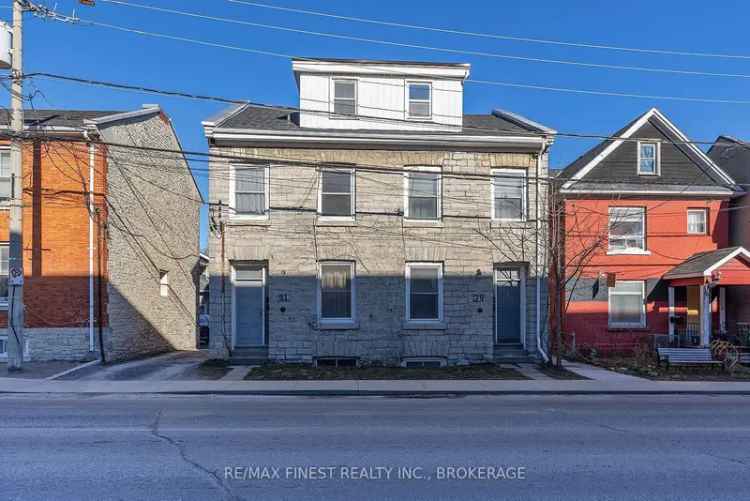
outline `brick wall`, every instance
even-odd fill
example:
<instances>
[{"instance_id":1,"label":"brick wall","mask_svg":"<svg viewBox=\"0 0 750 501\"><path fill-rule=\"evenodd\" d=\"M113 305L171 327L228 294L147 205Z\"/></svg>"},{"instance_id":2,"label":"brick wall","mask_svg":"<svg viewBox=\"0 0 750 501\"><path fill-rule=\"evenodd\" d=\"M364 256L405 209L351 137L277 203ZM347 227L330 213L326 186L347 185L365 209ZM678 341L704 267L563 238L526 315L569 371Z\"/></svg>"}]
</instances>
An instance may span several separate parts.
<instances>
[{"instance_id":1,"label":"brick wall","mask_svg":"<svg viewBox=\"0 0 750 501\"><path fill-rule=\"evenodd\" d=\"M495 263L526 263L528 271L526 295L526 346L530 353L536 354L536 201L534 179L537 164L535 155L523 153L491 153L418 151L285 149L212 147L211 152L247 157L278 158L271 166L270 196L271 213L269 221L230 222L226 228L223 257L221 239L215 234L210 235L211 309L211 342L214 353L224 356L231 345L232 317L230 270L232 261L264 261L268 263L268 306L269 356L274 359L309 361L318 356L351 356L395 362L406 356L440 356L452 362L487 360L492 357L494 340L493 271ZM318 171L286 161L335 162L382 166L399 172L356 172L356 224L331 225L316 221ZM317 262L326 259L350 260L356 262L358 329L347 330L321 330L317 318ZM406 261L436 261L444 264L444 330L406 329L404 325L405 300L404 269ZM399 170L416 165L442 167L442 222L438 226L405 222L398 212L403 210L403 176ZM490 223L491 186L488 178L453 178L449 175L488 174L495 167L527 168L529 177L528 222ZM210 186L211 202L229 201L229 162L212 158ZM546 270L542 263L542 326L542 333L546 333ZM546 220L544 215L539 246L544 249ZM547 155L543 156L541 176L547 176ZM542 185L540 205L546 215L544 199L546 185ZM222 296L222 280L227 293Z\"/></svg>"}]
</instances>

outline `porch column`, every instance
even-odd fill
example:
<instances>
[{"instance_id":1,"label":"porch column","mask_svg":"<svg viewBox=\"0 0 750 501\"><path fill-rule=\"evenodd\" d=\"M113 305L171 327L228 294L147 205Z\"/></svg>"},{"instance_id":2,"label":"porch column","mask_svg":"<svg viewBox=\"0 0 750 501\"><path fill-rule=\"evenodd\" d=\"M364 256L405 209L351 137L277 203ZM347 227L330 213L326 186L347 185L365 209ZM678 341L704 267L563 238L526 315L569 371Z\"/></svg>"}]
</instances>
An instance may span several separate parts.
<instances>
[{"instance_id":1,"label":"porch column","mask_svg":"<svg viewBox=\"0 0 750 501\"><path fill-rule=\"evenodd\" d=\"M674 287L669 286L668 289L668 315L669 319L668 326L669 342L672 343L674 339L675 333L675 326L672 320L674 316L675 302L675 294Z\"/></svg>"},{"instance_id":2,"label":"porch column","mask_svg":"<svg viewBox=\"0 0 750 501\"><path fill-rule=\"evenodd\" d=\"M700 315L700 324L701 346L707 347L710 343L711 329L711 290L708 284L700 285L701 296Z\"/></svg>"},{"instance_id":3,"label":"porch column","mask_svg":"<svg viewBox=\"0 0 750 501\"><path fill-rule=\"evenodd\" d=\"M726 287L720 287L719 292L719 307L720 325L720 329L722 333L727 333L726 314Z\"/></svg>"}]
</instances>

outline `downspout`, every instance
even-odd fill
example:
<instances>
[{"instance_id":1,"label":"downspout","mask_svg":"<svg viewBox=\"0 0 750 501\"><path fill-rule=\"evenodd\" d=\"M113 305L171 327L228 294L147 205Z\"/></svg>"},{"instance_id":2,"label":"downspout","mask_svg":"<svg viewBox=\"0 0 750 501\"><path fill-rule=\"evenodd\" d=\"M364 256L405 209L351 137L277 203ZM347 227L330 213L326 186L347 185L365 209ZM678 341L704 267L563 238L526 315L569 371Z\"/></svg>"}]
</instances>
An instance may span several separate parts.
<instances>
[{"instance_id":1,"label":"downspout","mask_svg":"<svg viewBox=\"0 0 750 501\"><path fill-rule=\"evenodd\" d=\"M536 340L537 348L545 363L549 361L549 356L542 346L541 339L541 283L539 258L540 250L540 225L539 196L540 192L539 187L540 180L541 160L548 146L547 140L543 139L537 159L536 166L535 198L536 210L535 218L536 222L536 254L535 258L536 286Z\"/></svg>"},{"instance_id":2,"label":"downspout","mask_svg":"<svg viewBox=\"0 0 750 501\"><path fill-rule=\"evenodd\" d=\"M89 266L88 288L89 302L89 351L93 352L95 348L94 321L94 213L95 209L94 202L95 172L94 168L95 162L95 145L89 141L88 145L89 153L89 185L88 196L89 230L88 252ZM87 131L84 136L89 139Z\"/></svg>"}]
</instances>

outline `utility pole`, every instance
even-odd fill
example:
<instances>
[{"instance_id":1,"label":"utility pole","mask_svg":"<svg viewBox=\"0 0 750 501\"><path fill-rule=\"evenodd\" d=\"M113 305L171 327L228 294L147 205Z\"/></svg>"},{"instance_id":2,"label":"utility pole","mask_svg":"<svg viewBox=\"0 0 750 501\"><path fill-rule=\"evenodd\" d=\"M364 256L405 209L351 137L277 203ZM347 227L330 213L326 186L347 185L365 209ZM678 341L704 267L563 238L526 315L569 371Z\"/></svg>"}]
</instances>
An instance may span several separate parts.
<instances>
[{"instance_id":1,"label":"utility pole","mask_svg":"<svg viewBox=\"0 0 750 501\"><path fill-rule=\"evenodd\" d=\"M22 371L24 346L24 311L23 288L24 277L23 266L23 199L22 136L24 128L22 84L23 74L22 57L23 53L22 36L23 13L25 4L22 0L13 0L13 24L11 77L12 81L11 96L11 130L12 134L10 155L11 165L11 191L9 229L10 234L9 253L9 310L8 363L8 371Z\"/></svg>"}]
</instances>

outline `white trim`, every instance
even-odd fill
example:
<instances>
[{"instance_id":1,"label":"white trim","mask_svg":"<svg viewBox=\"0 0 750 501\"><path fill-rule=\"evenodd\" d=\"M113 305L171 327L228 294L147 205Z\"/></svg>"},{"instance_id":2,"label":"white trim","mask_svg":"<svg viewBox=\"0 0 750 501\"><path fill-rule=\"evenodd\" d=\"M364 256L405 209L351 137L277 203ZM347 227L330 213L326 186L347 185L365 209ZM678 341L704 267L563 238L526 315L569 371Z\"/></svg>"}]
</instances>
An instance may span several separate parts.
<instances>
[{"instance_id":1,"label":"white trim","mask_svg":"<svg viewBox=\"0 0 750 501\"><path fill-rule=\"evenodd\" d=\"M618 280L616 284L637 283L641 284L641 296L642 300L640 321L638 323L632 322L622 322L620 323L612 322L611 317L612 309L612 298L616 295L636 295L630 292L625 293L621 292L617 294L616 287L608 287L608 327L613 328L646 328L646 300L645 281L641 280Z\"/></svg>"},{"instance_id":2,"label":"white trim","mask_svg":"<svg viewBox=\"0 0 750 501\"><path fill-rule=\"evenodd\" d=\"M442 221L442 199L443 195L442 168L433 166L417 166L415 167L405 167L403 175L404 182L403 201L403 216L405 221L412 222L418 222L423 223L428 222L437 223ZM409 177L412 172L417 173L423 172L430 173L438 173L438 187L436 215L437 217L433 219L418 219L412 218L409 214Z\"/></svg>"},{"instance_id":3,"label":"white trim","mask_svg":"<svg viewBox=\"0 0 750 501\"><path fill-rule=\"evenodd\" d=\"M546 134L553 135L557 134L556 130L543 125L519 114L498 108L492 110L492 115L508 120L522 126L524 126L536 129ZM550 144L553 138L549 138Z\"/></svg>"},{"instance_id":4,"label":"white trim","mask_svg":"<svg viewBox=\"0 0 750 501\"><path fill-rule=\"evenodd\" d=\"M527 320L526 316L526 269L522 266L503 266L501 262L493 268L493 290L495 309L493 313L494 321L494 342L497 343L499 342L497 325L499 320L497 317L497 303L498 299L497 294L498 272L505 270L517 270L519 274L519 292L520 296L519 329L519 341L526 349L526 324Z\"/></svg>"},{"instance_id":5,"label":"white trim","mask_svg":"<svg viewBox=\"0 0 750 501\"><path fill-rule=\"evenodd\" d=\"M491 177L490 181L491 187L491 200L490 217L492 221L504 222L507 221L527 221L528 217L528 173L526 169L512 168L499 168L497 169L491 169ZM506 173L507 174L511 174L515 176L519 173L523 174L522 176L518 175L517 177L522 177L524 181L524 184L522 192L522 218L495 218L495 202L496 198L495 193L495 188L494 175Z\"/></svg>"},{"instance_id":6,"label":"white trim","mask_svg":"<svg viewBox=\"0 0 750 501\"><path fill-rule=\"evenodd\" d=\"M229 198L230 214L229 219L233 221L252 220L268 220L270 217L270 168L270 164L266 164L231 162L229 165ZM265 169L264 181L265 197L265 209L264 214L239 214L235 213L236 201L235 193L236 185L236 169L246 169L244 168L253 169L251 168Z\"/></svg>"},{"instance_id":7,"label":"white trim","mask_svg":"<svg viewBox=\"0 0 750 501\"><path fill-rule=\"evenodd\" d=\"M160 106L156 105L148 105L150 106L145 106L141 109L127 112L120 113L89 119L85 119L83 122L85 126L99 126L110 122L123 120L132 118L136 118L152 114L160 113L162 110Z\"/></svg>"},{"instance_id":8,"label":"white trim","mask_svg":"<svg viewBox=\"0 0 750 501\"><path fill-rule=\"evenodd\" d=\"M427 324L434 323L439 324L443 322L444 318L443 310L444 302L444 291L443 287L444 273L444 264L441 262L405 262L405 293L406 291L405 302L406 307L405 314L405 319L407 323L422 324ZM412 319L410 314L411 298L411 268L437 269L438 275L438 318L428 319Z\"/></svg>"},{"instance_id":9,"label":"white trim","mask_svg":"<svg viewBox=\"0 0 750 501\"><path fill-rule=\"evenodd\" d=\"M89 191L88 196L89 228L88 242L89 246L88 253L89 264L88 262L89 274L88 280L89 316L89 351L93 352L95 348L94 321L94 219L94 214L95 208L93 199L95 187L95 145L89 142Z\"/></svg>"},{"instance_id":10,"label":"white trim","mask_svg":"<svg viewBox=\"0 0 750 501\"><path fill-rule=\"evenodd\" d=\"M711 305L711 288L709 284L700 285L700 296L701 300L700 305L700 326L701 346L708 346L710 342L712 318Z\"/></svg>"},{"instance_id":11,"label":"white trim","mask_svg":"<svg viewBox=\"0 0 750 501\"><path fill-rule=\"evenodd\" d=\"M232 302L231 315L231 343L232 349L237 348L236 342L237 328L237 316L236 283L236 266L239 262L231 264L230 268L231 298ZM260 347L264 347L268 345L266 338L266 322L265 318L266 312L267 267L263 264L260 268L262 271L261 286L262 290L261 303L261 324L263 343L260 345L254 345L242 346L239 348Z\"/></svg>"},{"instance_id":12,"label":"white trim","mask_svg":"<svg viewBox=\"0 0 750 501\"><path fill-rule=\"evenodd\" d=\"M342 324L355 324L357 320L356 295L356 265L355 261L345 260L322 260L318 262L317 289L317 315L319 326ZM350 270L351 284L350 295L351 317L347 318L323 318L322 313L322 268L326 265L344 265L349 266Z\"/></svg>"},{"instance_id":13,"label":"white trim","mask_svg":"<svg viewBox=\"0 0 750 501\"><path fill-rule=\"evenodd\" d=\"M688 235L709 235L708 208L688 208L687 210L686 231ZM694 232L690 231L690 213L703 213L703 221L704 231L700 232Z\"/></svg>"},{"instance_id":14,"label":"white trim","mask_svg":"<svg viewBox=\"0 0 750 501\"><path fill-rule=\"evenodd\" d=\"M292 59L292 68L294 73L354 74L361 75L377 75L423 77L438 77L463 80L469 77L470 64L415 64L410 62L388 61L346 60L320 60Z\"/></svg>"},{"instance_id":15,"label":"white trim","mask_svg":"<svg viewBox=\"0 0 750 501\"><path fill-rule=\"evenodd\" d=\"M650 140L652 139L637 140L637 174L641 176L661 176L661 143L658 139ZM641 172L641 148L646 145L654 145L654 172Z\"/></svg>"},{"instance_id":16,"label":"white trim","mask_svg":"<svg viewBox=\"0 0 750 501\"><path fill-rule=\"evenodd\" d=\"M668 288L668 326L669 338L670 342L674 339L675 335L675 326L672 320L675 315L675 291L674 287L670 286Z\"/></svg>"},{"instance_id":17,"label":"white trim","mask_svg":"<svg viewBox=\"0 0 750 501\"><path fill-rule=\"evenodd\" d=\"M318 220L323 222L331 221L350 222L355 220L356 216L356 173L354 168L329 166L319 168L318 175L318 197L317 212ZM340 216L326 215L322 214L322 199L323 193L322 188L324 172L347 172L350 176L350 208L348 216Z\"/></svg>"},{"instance_id":18,"label":"white trim","mask_svg":"<svg viewBox=\"0 0 750 501\"><path fill-rule=\"evenodd\" d=\"M427 121L431 121L433 117L433 106L434 100L433 89L433 85L432 81L424 80L406 80L404 85L405 91L405 120ZM426 85L429 89L429 99L427 103L429 107L429 113L425 116L412 116L410 112L410 105L411 101L410 94L410 87L413 85ZM418 99L414 102L424 103L426 101Z\"/></svg>"},{"instance_id":19,"label":"white trim","mask_svg":"<svg viewBox=\"0 0 750 501\"><path fill-rule=\"evenodd\" d=\"M732 259L740 255L741 255L748 260L750 260L750 252L741 246L734 250L734 251L717 262L704 271L703 275L710 277L713 271L722 266Z\"/></svg>"},{"instance_id":20,"label":"white trim","mask_svg":"<svg viewBox=\"0 0 750 501\"><path fill-rule=\"evenodd\" d=\"M605 158L609 155L624 142L624 139L628 139L648 121L651 117L655 117L663 122L670 130L708 166L713 170L728 184L735 184L734 180L708 157L704 152L693 143L673 124L656 108L652 108L645 113L622 134L620 135L620 139L613 140L608 146L581 169L568 181L563 185L562 189L569 189L575 182L585 176Z\"/></svg>"},{"instance_id":21,"label":"white trim","mask_svg":"<svg viewBox=\"0 0 750 501\"><path fill-rule=\"evenodd\" d=\"M601 189L587 189L583 190L567 189L561 189L560 193L576 195L577 194L587 195L592 194L621 194L650 196L657 195L668 195L676 197L685 198L700 196L707 196L730 197L734 194L731 190L722 191L685 191L678 190L674 191L658 190L641 190L621 189L617 190Z\"/></svg>"},{"instance_id":22,"label":"white trim","mask_svg":"<svg viewBox=\"0 0 750 501\"><path fill-rule=\"evenodd\" d=\"M329 119L338 120L356 120L359 115L359 79L355 77L347 77L331 76L329 79ZM339 114L335 113L335 100L336 102L335 86L337 82L350 82L354 84L354 115Z\"/></svg>"},{"instance_id":23,"label":"white trim","mask_svg":"<svg viewBox=\"0 0 750 501\"><path fill-rule=\"evenodd\" d=\"M202 127L213 127L223 122L247 108L249 104L244 103L240 104L233 105L227 108L213 116L201 122Z\"/></svg>"}]
</instances>

